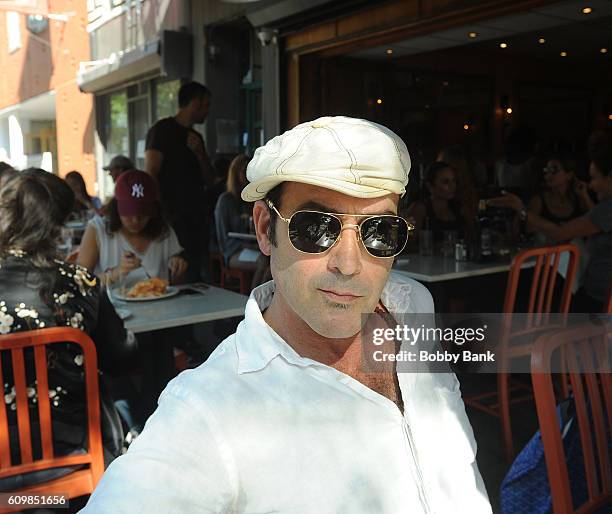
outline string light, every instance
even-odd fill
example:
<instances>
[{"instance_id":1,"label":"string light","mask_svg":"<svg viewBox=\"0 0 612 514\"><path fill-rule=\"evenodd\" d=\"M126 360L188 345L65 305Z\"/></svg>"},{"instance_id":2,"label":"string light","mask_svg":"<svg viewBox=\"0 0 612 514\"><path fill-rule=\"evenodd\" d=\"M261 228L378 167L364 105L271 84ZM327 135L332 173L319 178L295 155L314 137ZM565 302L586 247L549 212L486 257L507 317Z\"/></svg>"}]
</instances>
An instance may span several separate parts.
<instances>
[{"instance_id":1,"label":"string light","mask_svg":"<svg viewBox=\"0 0 612 514\"><path fill-rule=\"evenodd\" d=\"M543 44L547 41L543 38L539 38L538 41L539 44Z\"/></svg>"},{"instance_id":2,"label":"string light","mask_svg":"<svg viewBox=\"0 0 612 514\"><path fill-rule=\"evenodd\" d=\"M464 130L466 130L466 131L470 129L468 128L470 128L468 124L467 123L463 125Z\"/></svg>"},{"instance_id":3,"label":"string light","mask_svg":"<svg viewBox=\"0 0 612 514\"><path fill-rule=\"evenodd\" d=\"M506 49L508 47L507 43L504 42L499 45L501 47L499 48Z\"/></svg>"},{"instance_id":4,"label":"string light","mask_svg":"<svg viewBox=\"0 0 612 514\"><path fill-rule=\"evenodd\" d=\"M477 37L479 35L475 32L469 32L468 37L469 35L469 38L473 39Z\"/></svg>"},{"instance_id":5,"label":"string light","mask_svg":"<svg viewBox=\"0 0 612 514\"><path fill-rule=\"evenodd\" d=\"M583 14L590 14L592 12L592 8L590 7L586 7L582 9Z\"/></svg>"},{"instance_id":6,"label":"string light","mask_svg":"<svg viewBox=\"0 0 612 514\"><path fill-rule=\"evenodd\" d=\"M609 51L608 50L607 48L601 48L600 51L600 53L605 54Z\"/></svg>"},{"instance_id":7,"label":"string light","mask_svg":"<svg viewBox=\"0 0 612 514\"><path fill-rule=\"evenodd\" d=\"M393 49L390 48L386 50L387 55L392 55L393 53Z\"/></svg>"},{"instance_id":8,"label":"string light","mask_svg":"<svg viewBox=\"0 0 612 514\"><path fill-rule=\"evenodd\" d=\"M513 111L512 108L509 107L506 109L506 113L510 115L510 113L511 115Z\"/></svg>"},{"instance_id":9,"label":"string light","mask_svg":"<svg viewBox=\"0 0 612 514\"><path fill-rule=\"evenodd\" d=\"M563 51L560 54L561 57L566 57L568 55L567 52Z\"/></svg>"},{"instance_id":10,"label":"string light","mask_svg":"<svg viewBox=\"0 0 612 514\"><path fill-rule=\"evenodd\" d=\"M380 105L384 102L383 101L381 98L378 98L376 101L377 104Z\"/></svg>"}]
</instances>

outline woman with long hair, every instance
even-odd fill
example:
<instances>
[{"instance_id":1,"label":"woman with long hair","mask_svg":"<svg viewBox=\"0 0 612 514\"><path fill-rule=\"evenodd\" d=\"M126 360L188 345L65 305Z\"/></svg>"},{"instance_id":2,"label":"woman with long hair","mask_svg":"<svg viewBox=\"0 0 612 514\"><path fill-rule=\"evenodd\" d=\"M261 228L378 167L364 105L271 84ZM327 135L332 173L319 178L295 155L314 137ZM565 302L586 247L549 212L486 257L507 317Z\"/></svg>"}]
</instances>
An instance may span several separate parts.
<instances>
[{"instance_id":1,"label":"woman with long hair","mask_svg":"<svg viewBox=\"0 0 612 514\"><path fill-rule=\"evenodd\" d=\"M77 262L98 275L110 287L121 279L126 287L149 277L157 277L175 282L180 281L188 265L181 255L182 249L173 230L162 217L156 183L148 173L137 170L130 170L122 174L117 180L114 199L109 203L106 218L96 216L90 221L83 237Z\"/></svg>"},{"instance_id":2,"label":"woman with long hair","mask_svg":"<svg viewBox=\"0 0 612 514\"><path fill-rule=\"evenodd\" d=\"M252 287L256 287L270 278L269 263L269 258L261 254L254 260L245 256L252 251L259 252L257 245L245 244L243 240L228 237L229 232L248 232L249 218L252 208L250 204L242 200L240 196L242 189L247 185L246 170L250 159L245 154L239 154L231 162L228 173L226 191L219 196L215 209L215 222L218 245L223 257L226 266L232 268L253 272Z\"/></svg>"},{"instance_id":3,"label":"woman with long hair","mask_svg":"<svg viewBox=\"0 0 612 514\"><path fill-rule=\"evenodd\" d=\"M418 234L428 220L430 230L434 232L434 241L439 242L443 237L444 231L455 231L459 233L465 230L467 222L461 208L462 202L457 197L457 175L455 169L446 162L437 161L431 164L426 171L425 185L422 199L415 202L410 206L407 215L413 217L415 228L415 236L413 240L418 241Z\"/></svg>"},{"instance_id":4,"label":"woman with long hair","mask_svg":"<svg viewBox=\"0 0 612 514\"><path fill-rule=\"evenodd\" d=\"M589 195L586 184L575 177L575 160L568 155L553 154L547 159L547 163L543 170L544 183L541 191L531 199L527 208L530 213L557 224L565 223L588 212L594 205ZM529 224L527 229L533 229Z\"/></svg>"},{"instance_id":5,"label":"woman with long hair","mask_svg":"<svg viewBox=\"0 0 612 514\"><path fill-rule=\"evenodd\" d=\"M103 206L99 198L90 196L87 190L86 185L82 175L77 171L71 171L63 178L72 190L75 196L74 211L78 213L85 211L91 211L97 214Z\"/></svg>"},{"instance_id":6,"label":"woman with long hair","mask_svg":"<svg viewBox=\"0 0 612 514\"><path fill-rule=\"evenodd\" d=\"M100 370L117 374L129 360L135 344L133 337L129 337L108 299L101 291L97 279L82 267L61 261L56 249L62 226L72 209L75 196L63 180L41 169L27 169L14 177L0 188L0 335L55 326L74 327L88 333L96 345ZM58 343L47 346L49 390L56 392L51 401L55 455L64 455L86 447L87 423L82 354L79 347L68 343ZM122 446L122 428L112 400L106 392L104 375L100 375L102 429L105 454L108 461L119 454ZM10 416L9 423L15 426L13 434L17 433L14 416L16 401L10 365L10 352L2 352L2 368L4 380L4 400ZM28 398L33 414L38 411L36 388L33 375L28 375L28 385L33 393ZM20 478L22 486L35 483L41 478L34 473ZM0 490L10 490L10 479L0 479ZM18 454L18 442L11 439L11 452ZM26 356L29 370L33 368L33 353Z\"/></svg>"}]
</instances>

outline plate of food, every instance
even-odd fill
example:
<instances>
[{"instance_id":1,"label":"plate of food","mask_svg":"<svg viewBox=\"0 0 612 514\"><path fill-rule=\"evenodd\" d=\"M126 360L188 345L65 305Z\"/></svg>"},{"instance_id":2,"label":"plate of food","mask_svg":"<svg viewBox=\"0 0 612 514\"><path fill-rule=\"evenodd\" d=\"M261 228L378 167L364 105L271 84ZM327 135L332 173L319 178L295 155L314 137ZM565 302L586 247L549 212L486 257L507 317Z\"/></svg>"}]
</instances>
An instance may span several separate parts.
<instances>
[{"instance_id":1,"label":"plate of food","mask_svg":"<svg viewBox=\"0 0 612 514\"><path fill-rule=\"evenodd\" d=\"M168 281L160 278L150 278L150 279L139 281L130 288L122 291L114 292L114 295L117 299L125 301L145 301L158 300L174 296L180 292L178 288L168 285Z\"/></svg>"}]
</instances>

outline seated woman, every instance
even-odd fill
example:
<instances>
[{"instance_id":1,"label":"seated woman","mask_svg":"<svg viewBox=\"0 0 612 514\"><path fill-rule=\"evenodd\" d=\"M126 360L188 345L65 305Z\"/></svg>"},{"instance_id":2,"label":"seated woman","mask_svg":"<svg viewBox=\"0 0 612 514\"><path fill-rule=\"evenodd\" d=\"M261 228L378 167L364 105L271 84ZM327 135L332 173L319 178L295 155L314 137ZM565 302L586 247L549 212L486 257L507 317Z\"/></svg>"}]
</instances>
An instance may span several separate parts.
<instances>
[{"instance_id":1,"label":"seated woman","mask_svg":"<svg viewBox=\"0 0 612 514\"><path fill-rule=\"evenodd\" d=\"M543 170L544 186L543 190L531 199L527 208L530 213L557 224L565 223L588 212L594 205L589 195L586 184L575 177L575 162L570 156L552 155L547 161L547 165ZM528 224L527 229L533 232L534 228Z\"/></svg>"},{"instance_id":2,"label":"seated woman","mask_svg":"<svg viewBox=\"0 0 612 514\"><path fill-rule=\"evenodd\" d=\"M93 213L99 213L102 206L102 204L99 198L90 196L87 190L85 182L81 174L77 171L70 171L64 178L66 182L70 187L75 195L74 214L79 215L85 212L89 211Z\"/></svg>"},{"instance_id":3,"label":"seated woman","mask_svg":"<svg viewBox=\"0 0 612 514\"><path fill-rule=\"evenodd\" d=\"M179 255L182 251L175 233L162 217L158 196L157 186L153 178L143 171L129 170L120 175L115 186L115 197L108 205L108 211L105 218L97 216L89 222L81 243L78 263L97 274L108 287L131 287L140 281L155 277L168 280L172 283L180 282L187 268L187 262ZM125 386L121 393L128 401L134 421L133 429L139 432L150 414L155 410L159 394L176 373L172 348L184 344L189 336L178 329L168 329L138 334L140 350L138 358L139 364L144 373L140 392L137 398Z\"/></svg>"},{"instance_id":4,"label":"seated woman","mask_svg":"<svg viewBox=\"0 0 612 514\"><path fill-rule=\"evenodd\" d=\"M119 373L129 361L135 347L135 337L127 334L106 294L102 293L95 277L79 266L57 260L56 247L61 228L73 207L74 195L63 180L43 170L28 169L15 176L0 189L0 335L55 326L72 327L85 331L95 342L101 372ZM86 447L87 424L83 369L83 357L79 347L69 343L58 343L47 346L49 390L56 392L51 403L55 455L65 455ZM106 462L119 455L123 441L123 431L112 400L106 392L105 376L100 373L101 417ZM10 352L2 352L2 368L4 380L4 399L9 417L9 424L16 429L10 435L17 434L15 415L16 401L10 362ZM31 421L37 419L38 401L34 377L28 372L28 385L33 393L28 399L32 411ZM42 480L39 474L33 473L18 478L21 487ZM0 491L15 490L14 478L0 479ZM18 441L11 438L11 451L18 462ZM26 353L27 370L33 369L33 353Z\"/></svg>"},{"instance_id":5,"label":"seated woman","mask_svg":"<svg viewBox=\"0 0 612 514\"><path fill-rule=\"evenodd\" d=\"M187 267L187 263L180 255L182 249L173 230L162 218L156 183L152 177L143 171L131 170L122 174L116 182L115 197L108 206L108 215L104 218L97 216L89 222L81 243L78 259L78 263L96 274L109 286L121 280L123 285L129 287L142 280L152 277L168 279L172 282L180 281Z\"/></svg>"},{"instance_id":6,"label":"seated woman","mask_svg":"<svg viewBox=\"0 0 612 514\"><path fill-rule=\"evenodd\" d=\"M612 135L603 133L594 133L589 140L590 171L590 188L596 193L599 203L585 214L561 224L555 223L533 212L526 210L520 198L507 192L503 197L488 200L490 205L513 208L526 223L555 241L565 241L580 237L588 237L588 248L589 258L582 287L576 294L572 308L576 312L601 312L612 286Z\"/></svg>"},{"instance_id":7,"label":"seated woman","mask_svg":"<svg viewBox=\"0 0 612 514\"><path fill-rule=\"evenodd\" d=\"M426 188L423 193L424 199L416 201L410 206L407 215L413 217L415 228L415 236L413 241L418 241L418 233L427 225L434 234L434 242L442 241L444 231L455 231L459 234L465 231L468 222L462 214L462 200L457 198L456 172L448 163L439 161L430 165L426 172L425 184Z\"/></svg>"},{"instance_id":8,"label":"seated woman","mask_svg":"<svg viewBox=\"0 0 612 514\"><path fill-rule=\"evenodd\" d=\"M260 253L256 242L250 245L239 239L228 237L228 232L247 232L251 207L248 203L243 201L240 196L241 191L247 185L246 171L249 160L246 155L240 154L233 159L228 172L227 183L227 190L219 196L214 213L218 246L223 256L224 262L226 267L250 271L254 273L251 286L253 288L271 279L268 257Z\"/></svg>"}]
</instances>

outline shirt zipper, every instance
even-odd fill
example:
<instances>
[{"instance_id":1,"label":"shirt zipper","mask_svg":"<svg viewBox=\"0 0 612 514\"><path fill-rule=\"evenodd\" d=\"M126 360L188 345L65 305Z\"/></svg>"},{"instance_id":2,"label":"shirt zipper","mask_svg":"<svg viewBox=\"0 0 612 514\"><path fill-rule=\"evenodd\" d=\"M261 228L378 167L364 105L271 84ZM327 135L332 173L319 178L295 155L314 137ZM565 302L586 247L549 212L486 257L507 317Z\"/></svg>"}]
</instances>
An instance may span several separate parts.
<instances>
[{"instance_id":1,"label":"shirt zipper","mask_svg":"<svg viewBox=\"0 0 612 514\"><path fill-rule=\"evenodd\" d=\"M406 436L408 445L417 476L417 488L420 500L426 514L431 513L427 500L425 492L424 483L422 475L415 451L410 427L403 416L402 418L402 427Z\"/></svg>"}]
</instances>

